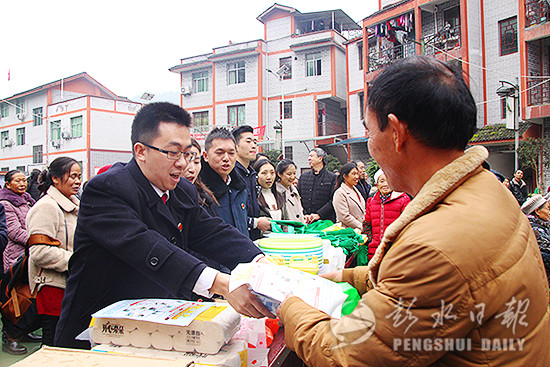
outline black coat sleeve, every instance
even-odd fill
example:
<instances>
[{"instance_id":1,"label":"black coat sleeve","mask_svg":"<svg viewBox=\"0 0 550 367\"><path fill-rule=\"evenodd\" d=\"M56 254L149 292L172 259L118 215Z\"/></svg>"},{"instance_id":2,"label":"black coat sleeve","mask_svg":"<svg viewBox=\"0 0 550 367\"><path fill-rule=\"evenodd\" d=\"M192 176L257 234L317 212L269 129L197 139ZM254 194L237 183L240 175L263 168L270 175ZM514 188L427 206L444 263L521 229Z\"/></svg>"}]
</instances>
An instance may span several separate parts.
<instances>
[{"instance_id":1,"label":"black coat sleeve","mask_svg":"<svg viewBox=\"0 0 550 367\"><path fill-rule=\"evenodd\" d=\"M8 234L4 207L1 203L0 206L0 247L1 251L0 253L3 253L8 241Z\"/></svg>"},{"instance_id":2,"label":"black coat sleeve","mask_svg":"<svg viewBox=\"0 0 550 367\"><path fill-rule=\"evenodd\" d=\"M163 205L159 199L157 203L151 203L141 188L134 186L127 186L124 180L105 180L100 178L89 182L82 198L74 250L78 251L78 246L100 246L108 253L137 271L136 276L146 278L171 294L178 296L193 288L200 274L206 266L203 261L194 256L184 248L188 248L232 269L238 263L252 260L256 254L261 253L247 238L223 223L221 219L211 217L198 203L196 195L187 192L187 204L182 222L185 227L184 243L178 246L168 240L166 232L166 220L154 205Z\"/></svg>"}]
</instances>

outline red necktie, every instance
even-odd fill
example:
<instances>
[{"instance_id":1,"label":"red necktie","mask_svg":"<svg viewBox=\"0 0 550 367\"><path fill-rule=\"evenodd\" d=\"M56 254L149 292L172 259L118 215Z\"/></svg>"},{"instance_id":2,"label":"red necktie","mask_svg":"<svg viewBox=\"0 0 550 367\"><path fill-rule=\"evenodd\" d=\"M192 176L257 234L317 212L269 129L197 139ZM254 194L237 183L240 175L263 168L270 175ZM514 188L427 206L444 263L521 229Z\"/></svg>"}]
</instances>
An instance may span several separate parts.
<instances>
[{"instance_id":1,"label":"red necktie","mask_svg":"<svg viewBox=\"0 0 550 367\"><path fill-rule=\"evenodd\" d=\"M165 192L162 196L162 199L165 204L166 204L168 197L168 196Z\"/></svg>"}]
</instances>

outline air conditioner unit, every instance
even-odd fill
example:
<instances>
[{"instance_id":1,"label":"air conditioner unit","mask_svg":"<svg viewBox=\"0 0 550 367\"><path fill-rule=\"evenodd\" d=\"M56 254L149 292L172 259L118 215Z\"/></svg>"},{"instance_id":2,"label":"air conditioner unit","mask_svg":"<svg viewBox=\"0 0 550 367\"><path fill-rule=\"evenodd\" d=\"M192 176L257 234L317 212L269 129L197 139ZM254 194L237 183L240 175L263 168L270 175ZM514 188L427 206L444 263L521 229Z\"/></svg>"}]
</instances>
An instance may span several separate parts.
<instances>
[{"instance_id":1,"label":"air conditioner unit","mask_svg":"<svg viewBox=\"0 0 550 367\"><path fill-rule=\"evenodd\" d=\"M69 130L65 130L61 133L61 137L66 140L68 140L72 138L71 132Z\"/></svg>"},{"instance_id":2,"label":"air conditioner unit","mask_svg":"<svg viewBox=\"0 0 550 367\"><path fill-rule=\"evenodd\" d=\"M3 147L11 147L14 143L14 141L8 137L6 137L5 139L4 137L3 143Z\"/></svg>"},{"instance_id":3,"label":"air conditioner unit","mask_svg":"<svg viewBox=\"0 0 550 367\"><path fill-rule=\"evenodd\" d=\"M190 95L191 93L191 86L182 86L181 89L181 93L184 95Z\"/></svg>"},{"instance_id":4,"label":"air conditioner unit","mask_svg":"<svg viewBox=\"0 0 550 367\"><path fill-rule=\"evenodd\" d=\"M61 144L60 140L53 140L51 141L52 147L53 147L57 149L59 148Z\"/></svg>"},{"instance_id":5,"label":"air conditioner unit","mask_svg":"<svg viewBox=\"0 0 550 367\"><path fill-rule=\"evenodd\" d=\"M24 120L26 116L26 114L24 113L17 113L16 117L17 115L17 117L20 121L24 121Z\"/></svg>"}]
</instances>

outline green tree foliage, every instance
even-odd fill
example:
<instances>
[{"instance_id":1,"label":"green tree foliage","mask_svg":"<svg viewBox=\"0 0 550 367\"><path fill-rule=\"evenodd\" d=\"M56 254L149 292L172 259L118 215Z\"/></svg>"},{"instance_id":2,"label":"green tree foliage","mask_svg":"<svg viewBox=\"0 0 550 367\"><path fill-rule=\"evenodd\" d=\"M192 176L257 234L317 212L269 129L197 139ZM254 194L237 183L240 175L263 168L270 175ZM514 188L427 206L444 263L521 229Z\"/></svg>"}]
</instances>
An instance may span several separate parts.
<instances>
[{"instance_id":1,"label":"green tree foliage","mask_svg":"<svg viewBox=\"0 0 550 367\"><path fill-rule=\"evenodd\" d=\"M335 170L341 170L339 169L343 166L342 165L339 160L335 156L328 154L326 166L325 167L329 172L333 172Z\"/></svg>"},{"instance_id":2,"label":"green tree foliage","mask_svg":"<svg viewBox=\"0 0 550 367\"><path fill-rule=\"evenodd\" d=\"M279 150L271 150L263 152L269 157L269 159L274 166L275 168L277 165L281 158L282 160L281 151Z\"/></svg>"},{"instance_id":3,"label":"green tree foliage","mask_svg":"<svg viewBox=\"0 0 550 367\"><path fill-rule=\"evenodd\" d=\"M366 163L365 168L367 176L367 178L368 176L373 184L374 184L374 176L375 174L380 168L377 162L372 158L370 158Z\"/></svg>"},{"instance_id":4,"label":"green tree foliage","mask_svg":"<svg viewBox=\"0 0 550 367\"><path fill-rule=\"evenodd\" d=\"M534 186L541 188L545 193L544 182L539 183L541 163L543 170L546 169L550 166L550 140L547 138L528 138L527 140L521 141L518 150L518 160L522 166L531 168L533 170L535 179Z\"/></svg>"}]
</instances>

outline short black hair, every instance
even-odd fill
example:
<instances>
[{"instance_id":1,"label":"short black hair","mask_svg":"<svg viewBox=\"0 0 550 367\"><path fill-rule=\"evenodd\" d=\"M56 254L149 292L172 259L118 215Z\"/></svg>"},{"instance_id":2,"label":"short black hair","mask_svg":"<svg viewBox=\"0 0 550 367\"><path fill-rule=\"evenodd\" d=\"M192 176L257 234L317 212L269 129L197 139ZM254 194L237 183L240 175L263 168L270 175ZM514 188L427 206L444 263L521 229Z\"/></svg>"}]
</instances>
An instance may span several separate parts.
<instances>
[{"instance_id":1,"label":"short black hair","mask_svg":"<svg viewBox=\"0 0 550 367\"><path fill-rule=\"evenodd\" d=\"M462 71L434 58L425 56L413 56L396 62L385 68L371 84L368 89L368 96L367 107L376 114L380 130L384 131L388 123L387 115L392 114L406 123L411 135L427 146L435 148L464 150L476 130L476 105L471 93L462 76Z\"/></svg>"},{"instance_id":2,"label":"short black hair","mask_svg":"<svg viewBox=\"0 0 550 367\"><path fill-rule=\"evenodd\" d=\"M248 125L243 125L236 127L232 130L232 134L234 137L236 144L238 144L240 140L242 134L247 133L253 133L254 131L252 127Z\"/></svg>"},{"instance_id":3,"label":"short black hair","mask_svg":"<svg viewBox=\"0 0 550 367\"><path fill-rule=\"evenodd\" d=\"M149 144L158 136L158 127L161 122L176 123L183 126L190 127L191 123L191 117L188 112L179 106L166 102L156 102L147 104L140 109L134 118L131 131L131 137L132 147L137 142Z\"/></svg>"},{"instance_id":4,"label":"short black hair","mask_svg":"<svg viewBox=\"0 0 550 367\"><path fill-rule=\"evenodd\" d=\"M213 139L225 139L232 140L235 145L236 145L235 139L234 137L228 129L224 128L214 128L207 136L205 140L205 151L207 151L211 148L212 144Z\"/></svg>"}]
</instances>

